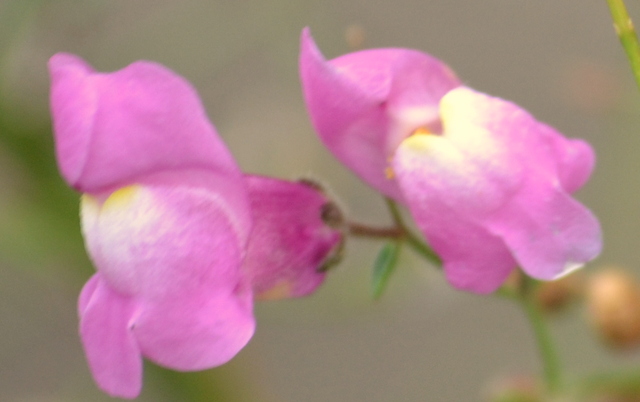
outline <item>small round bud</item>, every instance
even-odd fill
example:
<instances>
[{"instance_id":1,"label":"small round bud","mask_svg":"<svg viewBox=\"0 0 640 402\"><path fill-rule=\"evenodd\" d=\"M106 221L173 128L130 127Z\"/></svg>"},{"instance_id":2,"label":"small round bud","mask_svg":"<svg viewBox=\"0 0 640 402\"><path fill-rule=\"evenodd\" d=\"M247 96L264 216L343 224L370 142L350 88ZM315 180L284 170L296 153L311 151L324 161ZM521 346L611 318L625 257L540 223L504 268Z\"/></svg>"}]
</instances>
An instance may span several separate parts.
<instances>
[{"instance_id":1,"label":"small round bud","mask_svg":"<svg viewBox=\"0 0 640 402\"><path fill-rule=\"evenodd\" d=\"M603 340L612 346L618 348L627 348L640 344L640 289L635 279L621 269L609 268L593 275L590 279L587 288L588 314L595 329Z\"/></svg>"},{"instance_id":2,"label":"small round bud","mask_svg":"<svg viewBox=\"0 0 640 402\"><path fill-rule=\"evenodd\" d=\"M350 49L355 50L363 49L366 38L366 31L362 25L358 24L351 24L346 28L345 33L345 38L346 42Z\"/></svg>"},{"instance_id":3,"label":"small round bud","mask_svg":"<svg viewBox=\"0 0 640 402\"><path fill-rule=\"evenodd\" d=\"M554 281L546 282L541 283L535 292L535 300L539 307L546 313L554 313L558 312L580 297L584 284L584 280L583 276L578 272Z\"/></svg>"}]
</instances>

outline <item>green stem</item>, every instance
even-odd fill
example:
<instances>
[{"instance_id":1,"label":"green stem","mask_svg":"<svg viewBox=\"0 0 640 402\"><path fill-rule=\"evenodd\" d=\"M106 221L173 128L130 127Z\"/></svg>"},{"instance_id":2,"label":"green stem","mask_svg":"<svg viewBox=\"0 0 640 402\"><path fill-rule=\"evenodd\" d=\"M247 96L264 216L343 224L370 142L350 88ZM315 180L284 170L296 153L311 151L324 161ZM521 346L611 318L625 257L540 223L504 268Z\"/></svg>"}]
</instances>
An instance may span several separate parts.
<instances>
[{"instance_id":1,"label":"green stem","mask_svg":"<svg viewBox=\"0 0 640 402\"><path fill-rule=\"evenodd\" d=\"M533 297L533 291L536 285L535 280L524 275L523 281L522 292L518 295L518 299L534 331L534 335L543 365L543 375L547 390L552 395L557 394L560 390L562 385L561 372L559 357L555 348L547 323L543 314Z\"/></svg>"},{"instance_id":2,"label":"green stem","mask_svg":"<svg viewBox=\"0 0 640 402\"><path fill-rule=\"evenodd\" d=\"M350 236L378 239L384 239L405 241L411 247L424 258L438 267L442 266L442 262L438 255L426 244L405 224L401 214L397 206L393 200L386 198L386 202L394 221L395 226L389 227L375 227L368 225L355 222L346 222L346 229Z\"/></svg>"},{"instance_id":3,"label":"green stem","mask_svg":"<svg viewBox=\"0 0 640 402\"><path fill-rule=\"evenodd\" d=\"M442 265L442 261L438 255L428 246L414 233L406 225L398 208L396 203L392 200L388 198L384 198L395 223L404 233L405 240L413 249L432 263L439 267Z\"/></svg>"},{"instance_id":4,"label":"green stem","mask_svg":"<svg viewBox=\"0 0 640 402\"><path fill-rule=\"evenodd\" d=\"M614 27L629 60L637 84L640 89L640 45L631 19L629 16L623 0L607 0L614 24Z\"/></svg>"},{"instance_id":5,"label":"green stem","mask_svg":"<svg viewBox=\"0 0 640 402\"><path fill-rule=\"evenodd\" d=\"M558 394L562 386L560 362L545 318L534 298L534 292L537 284L535 280L523 275L523 281L521 286L516 292L504 287L499 290L498 295L519 301L533 329L534 335L543 365L543 375L548 393L552 395ZM395 228L371 229L360 231L358 225L350 225L352 234L370 237L383 237L393 239L403 239L417 252L438 267L442 266L442 261L429 246L425 244L422 240L407 227L397 205L393 200L386 198L386 202L395 223Z\"/></svg>"},{"instance_id":6,"label":"green stem","mask_svg":"<svg viewBox=\"0 0 640 402\"><path fill-rule=\"evenodd\" d=\"M574 384L578 391L577 396L585 399L590 396L601 394L613 395L630 398L627 400L637 400L640 396L640 369L635 368L629 369L619 369L614 371L608 372L595 373L585 377Z\"/></svg>"},{"instance_id":7,"label":"green stem","mask_svg":"<svg viewBox=\"0 0 640 402\"><path fill-rule=\"evenodd\" d=\"M405 235L401 229L397 227L374 227L367 225L355 222L349 222L347 226L348 232L351 235L357 237L377 238L386 239L401 239L405 237Z\"/></svg>"},{"instance_id":8,"label":"green stem","mask_svg":"<svg viewBox=\"0 0 640 402\"><path fill-rule=\"evenodd\" d=\"M552 395L558 394L562 386L560 362L545 318L534 298L534 292L537 284L535 280L523 275L523 281L521 287L515 292L503 287L497 294L519 301L532 327L543 365L543 375L548 393ZM442 266L442 261L429 246L425 244L422 240L407 227L397 205L393 200L386 198L386 202L395 223L395 228L390 228L375 230L380 235L376 236L370 229L369 232L355 233L352 225L352 233L370 237L402 238L417 252L438 267Z\"/></svg>"}]
</instances>

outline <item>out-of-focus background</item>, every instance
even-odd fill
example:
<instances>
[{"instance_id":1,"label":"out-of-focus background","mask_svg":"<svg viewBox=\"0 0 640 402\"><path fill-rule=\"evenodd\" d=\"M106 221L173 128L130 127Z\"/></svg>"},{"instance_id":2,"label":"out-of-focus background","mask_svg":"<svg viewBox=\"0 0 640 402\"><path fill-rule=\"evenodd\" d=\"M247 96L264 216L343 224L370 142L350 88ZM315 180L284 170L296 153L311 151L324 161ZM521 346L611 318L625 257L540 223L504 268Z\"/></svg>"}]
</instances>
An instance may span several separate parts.
<instances>
[{"instance_id":1,"label":"out-of-focus background","mask_svg":"<svg viewBox=\"0 0 640 402\"><path fill-rule=\"evenodd\" d=\"M188 78L198 90L211 118L244 170L286 178L314 177L326 182L353 218L378 225L391 223L381 199L332 158L314 135L303 104L297 72L298 40L301 29L308 25L321 49L329 59L361 47L412 47L444 59L470 87L517 102L570 137L586 138L596 149L599 161L594 177L577 196L601 218L606 244L602 256L586 269L616 263L640 274L640 98L614 32L605 1L499 0L304 0L183 0L109 0L0 0L0 401L110 401L97 389L88 372L77 333L76 296L93 269L84 253L77 215L78 197L58 176L53 153L48 107L47 59L61 50L78 54L100 71L113 71L139 59L156 60ZM370 271L381 242L353 240L347 243L347 257L314 296L301 300L257 304L258 330L249 345L226 366L199 373L175 374L148 364L141 401L476 401L481 401L493 384L510 375L536 373L540 367L530 329L517 305L492 297L480 297L453 291L433 268L417 259L407 249L383 299L373 302L369 293ZM640 364L638 353L611 353L602 348L584 320L584 310L578 306L552 322L565 367L574 375L615 366L629 367ZM640 21L640 7L632 1L630 13Z\"/></svg>"}]
</instances>

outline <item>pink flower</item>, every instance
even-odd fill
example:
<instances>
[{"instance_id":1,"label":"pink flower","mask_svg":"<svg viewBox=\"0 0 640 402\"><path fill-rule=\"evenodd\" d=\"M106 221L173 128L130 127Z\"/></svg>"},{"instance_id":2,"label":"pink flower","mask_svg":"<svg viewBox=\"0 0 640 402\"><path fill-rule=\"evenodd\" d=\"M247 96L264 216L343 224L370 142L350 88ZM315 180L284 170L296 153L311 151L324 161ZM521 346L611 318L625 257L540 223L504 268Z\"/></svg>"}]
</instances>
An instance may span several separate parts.
<instances>
[{"instance_id":1,"label":"pink flower","mask_svg":"<svg viewBox=\"0 0 640 402\"><path fill-rule=\"evenodd\" d=\"M355 52L326 62L306 28L302 34L300 66L304 95L313 124L325 145L344 163L380 192L406 205L429 243L442 259L446 276L453 286L479 293L493 292L518 265L531 276L545 280L555 279L579 267L599 254L601 247L600 228L595 216L569 196L586 182L594 166L594 153L588 144L580 140L569 140L552 128L538 121L515 104L479 93L463 86L446 65L431 56L408 49L380 49Z\"/></svg>"},{"instance_id":2,"label":"pink flower","mask_svg":"<svg viewBox=\"0 0 640 402\"><path fill-rule=\"evenodd\" d=\"M140 61L112 74L96 73L78 57L58 53L49 62L52 81L51 103L59 168L69 185L83 193L81 209L82 228L87 249L98 271L83 288L79 299L80 333L90 367L97 384L112 396L135 398L141 390L143 356L163 366L178 370L199 370L221 365L236 355L254 334L255 322L252 311L254 294L276 297L295 297L311 293L325 278L319 269L341 241L341 234L325 225L320 217L327 197L308 185L255 176L244 176L207 118L195 91L184 79L158 64Z\"/></svg>"}]
</instances>

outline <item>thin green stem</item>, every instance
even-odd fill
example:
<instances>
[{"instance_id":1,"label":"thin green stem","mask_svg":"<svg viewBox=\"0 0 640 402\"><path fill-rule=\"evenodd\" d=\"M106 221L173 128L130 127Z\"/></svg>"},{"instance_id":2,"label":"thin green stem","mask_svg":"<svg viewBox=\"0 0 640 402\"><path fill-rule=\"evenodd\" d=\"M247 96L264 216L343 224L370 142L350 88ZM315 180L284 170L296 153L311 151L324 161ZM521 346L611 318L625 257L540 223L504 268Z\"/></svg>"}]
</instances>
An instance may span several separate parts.
<instances>
[{"instance_id":1,"label":"thin green stem","mask_svg":"<svg viewBox=\"0 0 640 402\"><path fill-rule=\"evenodd\" d=\"M614 24L614 27L629 60L637 84L640 89L640 45L631 19L628 14L625 4L623 0L607 0Z\"/></svg>"},{"instance_id":2,"label":"thin green stem","mask_svg":"<svg viewBox=\"0 0 640 402\"><path fill-rule=\"evenodd\" d=\"M544 315L534 298L534 292L537 285L536 281L524 275L522 283L518 290L512 291L506 288L499 291L499 295L513 299L519 302L531 324L543 366L543 375L548 393L552 395L558 394L562 386L562 375L559 357L554 344ZM397 205L393 200L386 198L386 202L396 226L403 235L404 240L417 252L431 262L440 267L442 263L441 259L416 235L406 225Z\"/></svg>"},{"instance_id":3,"label":"thin green stem","mask_svg":"<svg viewBox=\"0 0 640 402\"><path fill-rule=\"evenodd\" d=\"M356 222L346 222L346 229L349 235L356 237L360 237L376 239L384 239L404 241L418 253L433 264L439 267L442 265L442 261L432 249L426 244L406 225L398 208L393 200L386 198L386 202L392 216L395 225L390 227L374 227L369 225Z\"/></svg>"},{"instance_id":4,"label":"thin green stem","mask_svg":"<svg viewBox=\"0 0 640 402\"><path fill-rule=\"evenodd\" d=\"M395 223L405 234L405 239L410 246L417 252L439 268L442 264L442 261L438 255L428 246L414 233L407 226L404 221L397 205L394 201L388 198L384 198Z\"/></svg>"},{"instance_id":5,"label":"thin green stem","mask_svg":"<svg viewBox=\"0 0 640 402\"><path fill-rule=\"evenodd\" d=\"M439 268L441 267L442 261L438 255L429 247L410 231L408 231L405 238L408 244L417 252Z\"/></svg>"},{"instance_id":6,"label":"thin green stem","mask_svg":"<svg viewBox=\"0 0 640 402\"><path fill-rule=\"evenodd\" d=\"M532 327L543 366L543 377L549 395L557 395L562 387L562 375L559 357L554 344L544 315L534 298L534 292L537 284L535 280L523 275L522 282L518 289L513 291L506 287L500 289L497 295L515 300L521 305ZM428 245L409 229L404 220L397 205L393 200L386 198L386 202L395 223L395 227L375 229L362 225L365 230L361 230L360 225L350 224L350 232L355 235L375 238L402 239L408 243L414 250L431 262L439 267L442 265L442 261Z\"/></svg>"},{"instance_id":7,"label":"thin green stem","mask_svg":"<svg viewBox=\"0 0 640 402\"><path fill-rule=\"evenodd\" d=\"M629 398L628 400L637 400L640 396L640 369L636 368L618 369L613 371L596 373L587 376L579 380L573 384L577 391L577 396L583 398L597 394L619 395Z\"/></svg>"},{"instance_id":8,"label":"thin green stem","mask_svg":"<svg viewBox=\"0 0 640 402\"><path fill-rule=\"evenodd\" d=\"M559 357L552 339L547 322L540 308L533 298L533 291L536 285L535 280L524 275L522 289L518 299L533 329L534 335L543 365L543 375L547 390L552 395L557 395L562 386L562 376Z\"/></svg>"},{"instance_id":9,"label":"thin green stem","mask_svg":"<svg viewBox=\"0 0 640 402\"><path fill-rule=\"evenodd\" d=\"M349 222L347 228L350 235L357 237L377 238L386 239L401 239L405 237L405 235L401 229L397 227L374 227L367 225L355 222Z\"/></svg>"}]
</instances>

